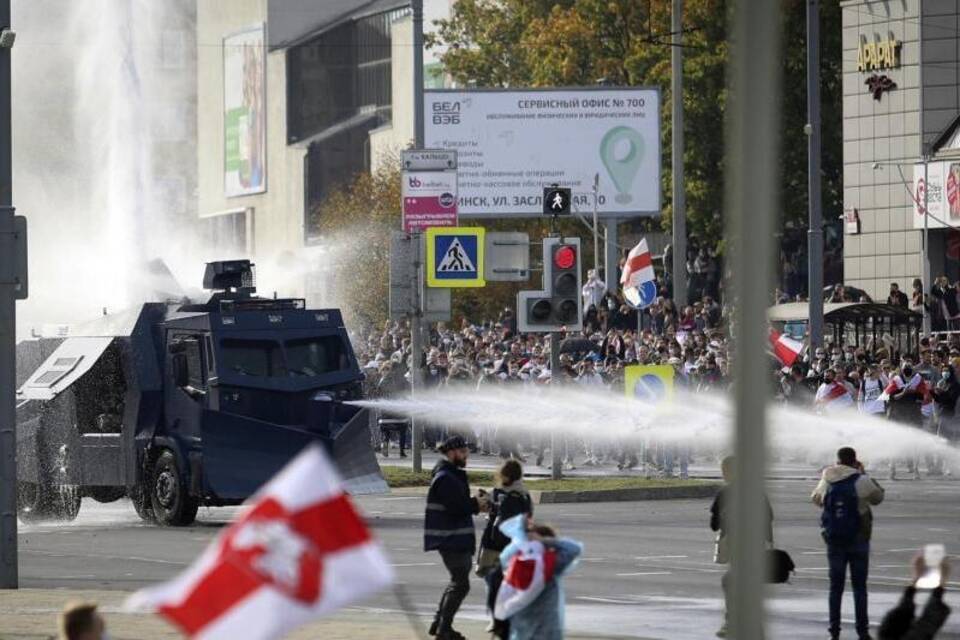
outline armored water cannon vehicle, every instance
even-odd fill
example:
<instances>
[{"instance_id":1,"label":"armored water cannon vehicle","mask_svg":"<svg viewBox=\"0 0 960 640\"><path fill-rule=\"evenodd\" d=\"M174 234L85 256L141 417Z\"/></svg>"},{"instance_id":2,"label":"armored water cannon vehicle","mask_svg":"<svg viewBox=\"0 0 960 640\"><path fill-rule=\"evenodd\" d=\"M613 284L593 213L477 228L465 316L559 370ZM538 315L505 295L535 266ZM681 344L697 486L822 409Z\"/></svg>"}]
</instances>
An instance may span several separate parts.
<instances>
[{"instance_id":1,"label":"armored water cannon vehicle","mask_svg":"<svg viewBox=\"0 0 960 640\"><path fill-rule=\"evenodd\" d=\"M76 518L83 496L107 503L128 495L141 518L170 526L191 524L200 505L236 505L245 500L309 443L323 443L353 493L381 492L387 489L371 446L367 411L348 403L361 397L362 375L338 309L308 310L303 299L269 299L255 296L254 267L247 259L207 263L203 288L215 291L207 302L152 303L67 329L61 335L18 344L19 380L17 422L19 516L26 521Z\"/></svg>"}]
</instances>

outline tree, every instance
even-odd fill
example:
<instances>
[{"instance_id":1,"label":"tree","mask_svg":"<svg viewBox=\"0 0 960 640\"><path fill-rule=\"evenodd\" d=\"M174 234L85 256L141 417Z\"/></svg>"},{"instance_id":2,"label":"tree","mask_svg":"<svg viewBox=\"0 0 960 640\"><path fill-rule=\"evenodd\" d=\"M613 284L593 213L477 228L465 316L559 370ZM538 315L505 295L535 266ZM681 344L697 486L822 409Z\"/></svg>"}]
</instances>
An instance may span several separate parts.
<instances>
[{"instance_id":1,"label":"tree","mask_svg":"<svg viewBox=\"0 0 960 640\"><path fill-rule=\"evenodd\" d=\"M368 331L382 324L388 317L388 270L391 229L399 229L401 197L399 161L373 174L360 173L353 182L335 191L310 214L324 238L332 272L330 279L332 297L342 309L348 326L360 331Z\"/></svg>"}]
</instances>

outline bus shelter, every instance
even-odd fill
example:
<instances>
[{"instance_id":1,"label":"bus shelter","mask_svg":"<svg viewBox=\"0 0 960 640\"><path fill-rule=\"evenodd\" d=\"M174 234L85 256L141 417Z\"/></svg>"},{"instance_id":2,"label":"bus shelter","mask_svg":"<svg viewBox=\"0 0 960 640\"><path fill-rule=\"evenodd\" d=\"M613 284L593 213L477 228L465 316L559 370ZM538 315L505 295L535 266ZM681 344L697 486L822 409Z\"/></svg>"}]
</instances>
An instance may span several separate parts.
<instances>
[{"instance_id":1,"label":"bus shelter","mask_svg":"<svg viewBox=\"0 0 960 640\"><path fill-rule=\"evenodd\" d=\"M922 314L904 308L886 304L870 303L824 303L824 332L825 342L842 346L851 345L858 347L877 349L883 346L889 351L891 356L918 352L923 318ZM769 322L783 332L800 339L806 338L810 307L804 302L776 305L769 308L767 313Z\"/></svg>"}]
</instances>

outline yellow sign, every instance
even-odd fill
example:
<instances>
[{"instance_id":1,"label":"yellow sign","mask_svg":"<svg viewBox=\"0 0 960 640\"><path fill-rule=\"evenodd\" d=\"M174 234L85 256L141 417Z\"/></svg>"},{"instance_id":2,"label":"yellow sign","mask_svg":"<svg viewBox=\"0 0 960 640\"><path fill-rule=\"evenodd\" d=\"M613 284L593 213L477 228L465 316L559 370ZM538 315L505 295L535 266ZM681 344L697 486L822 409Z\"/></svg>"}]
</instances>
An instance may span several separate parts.
<instances>
[{"instance_id":1,"label":"yellow sign","mask_svg":"<svg viewBox=\"0 0 960 640\"><path fill-rule=\"evenodd\" d=\"M671 401L673 397L675 372L671 365L632 365L624 369L625 392L628 399L635 399L652 404L656 404L665 401Z\"/></svg>"},{"instance_id":2,"label":"yellow sign","mask_svg":"<svg viewBox=\"0 0 960 640\"><path fill-rule=\"evenodd\" d=\"M900 66L900 54L902 42L891 37L885 40L879 40L875 42L862 42L857 51L857 71L862 72L896 68Z\"/></svg>"},{"instance_id":3,"label":"yellow sign","mask_svg":"<svg viewBox=\"0 0 960 640\"><path fill-rule=\"evenodd\" d=\"M485 229L481 227L431 227L426 230L426 277L428 286L442 288L485 287L484 272L484 251Z\"/></svg>"}]
</instances>

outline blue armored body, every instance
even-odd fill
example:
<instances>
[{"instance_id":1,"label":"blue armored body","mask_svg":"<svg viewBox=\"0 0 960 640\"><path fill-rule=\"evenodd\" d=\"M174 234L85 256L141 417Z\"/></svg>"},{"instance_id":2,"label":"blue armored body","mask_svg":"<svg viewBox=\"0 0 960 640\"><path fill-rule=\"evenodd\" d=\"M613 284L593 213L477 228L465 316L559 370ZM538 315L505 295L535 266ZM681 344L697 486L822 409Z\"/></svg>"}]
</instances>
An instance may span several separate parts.
<instances>
[{"instance_id":1,"label":"blue armored body","mask_svg":"<svg viewBox=\"0 0 960 640\"><path fill-rule=\"evenodd\" d=\"M17 394L19 516L26 521L76 518L84 495L105 503L128 495L140 517L164 525L178 526L192 523L200 505L235 505L244 501L306 445L321 441L355 494L387 490L370 443L367 411L347 403L360 398L362 375L338 310L308 310L303 299L267 299L255 296L252 264L246 260L208 263L203 287L215 291L206 303L149 303L134 311L107 316L69 329L62 337L26 341L17 346L21 384Z\"/></svg>"}]
</instances>

